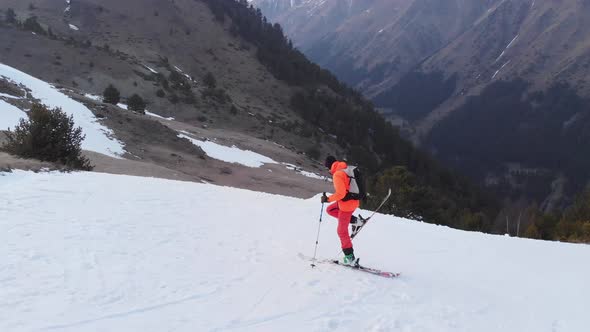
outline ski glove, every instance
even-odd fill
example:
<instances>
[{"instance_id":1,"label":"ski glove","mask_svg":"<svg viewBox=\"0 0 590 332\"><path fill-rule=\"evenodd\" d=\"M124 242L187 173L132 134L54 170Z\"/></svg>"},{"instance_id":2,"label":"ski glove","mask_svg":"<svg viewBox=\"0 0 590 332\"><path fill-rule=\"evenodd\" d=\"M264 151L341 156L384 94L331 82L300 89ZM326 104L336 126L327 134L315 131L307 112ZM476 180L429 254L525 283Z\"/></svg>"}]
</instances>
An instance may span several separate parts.
<instances>
[{"instance_id":1,"label":"ski glove","mask_svg":"<svg viewBox=\"0 0 590 332\"><path fill-rule=\"evenodd\" d=\"M322 203L326 203L328 202L328 198L324 192L323 195L321 197L321 201Z\"/></svg>"}]
</instances>

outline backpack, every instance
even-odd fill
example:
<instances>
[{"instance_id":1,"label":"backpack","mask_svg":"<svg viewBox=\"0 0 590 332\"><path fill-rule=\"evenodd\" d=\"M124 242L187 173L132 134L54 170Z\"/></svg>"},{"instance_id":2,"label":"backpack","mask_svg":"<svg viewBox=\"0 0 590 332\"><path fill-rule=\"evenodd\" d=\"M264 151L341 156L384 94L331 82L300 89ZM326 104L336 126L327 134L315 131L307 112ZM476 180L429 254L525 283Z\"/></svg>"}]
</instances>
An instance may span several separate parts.
<instances>
[{"instance_id":1,"label":"backpack","mask_svg":"<svg viewBox=\"0 0 590 332\"><path fill-rule=\"evenodd\" d=\"M347 168L342 170L348 177L350 186L349 190L345 197L341 201L358 200L362 200L366 198L366 190L365 185L362 174L359 168L355 166L348 166Z\"/></svg>"}]
</instances>

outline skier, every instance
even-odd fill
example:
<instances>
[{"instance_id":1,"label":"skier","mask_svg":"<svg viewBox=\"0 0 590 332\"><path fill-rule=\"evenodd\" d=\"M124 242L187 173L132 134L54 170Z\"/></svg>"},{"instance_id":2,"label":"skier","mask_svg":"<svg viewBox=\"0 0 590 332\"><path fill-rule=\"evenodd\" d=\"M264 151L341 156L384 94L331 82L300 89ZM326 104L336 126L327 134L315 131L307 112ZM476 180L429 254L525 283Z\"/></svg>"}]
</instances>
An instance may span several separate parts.
<instances>
[{"instance_id":1,"label":"skier","mask_svg":"<svg viewBox=\"0 0 590 332\"><path fill-rule=\"evenodd\" d=\"M354 254L353 246L348 229L349 224L353 226L353 232L357 228L362 226L363 220L353 215L353 212L358 208L360 203L358 199L351 199L347 197L350 189L350 178L344 171L349 166L343 161L337 161L334 156L328 156L325 161L325 165L332 175L335 193L329 197L324 193L321 198L321 203L333 203L327 207L327 213L331 216L338 219L337 233L340 239L342 250L345 256L342 261L342 264L355 266L357 263Z\"/></svg>"}]
</instances>

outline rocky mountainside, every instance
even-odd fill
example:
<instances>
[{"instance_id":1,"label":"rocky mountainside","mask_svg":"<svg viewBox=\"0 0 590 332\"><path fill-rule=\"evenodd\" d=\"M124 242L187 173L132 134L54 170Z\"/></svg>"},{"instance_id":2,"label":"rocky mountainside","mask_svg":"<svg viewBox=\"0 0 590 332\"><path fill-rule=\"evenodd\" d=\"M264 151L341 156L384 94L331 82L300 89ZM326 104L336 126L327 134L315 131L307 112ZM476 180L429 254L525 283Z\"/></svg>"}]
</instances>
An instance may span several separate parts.
<instances>
[{"instance_id":1,"label":"rocky mountainside","mask_svg":"<svg viewBox=\"0 0 590 332\"><path fill-rule=\"evenodd\" d=\"M443 70L448 74L458 73L461 88L489 82L493 78L525 77L542 85L557 80L567 80L574 83L587 94L589 88L583 79L590 42L588 24L588 1L567 0L563 1L509 0L446 1L422 0L317 1L263 0L251 0L271 21L280 23L293 42L315 61L332 70L347 82L356 86L370 96L376 96L388 90L409 72L418 68L430 71Z\"/></svg>"},{"instance_id":2,"label":"rocky mountainside","mask_svg":"<svg viewBox=\"0 0 590 332\"><path fill-rule=\"evenodd\" d=\"M416 143L425 145L448 163L503 193L523 194L550 210L568 201L573 193L582 189L589 180L587 154L588 138L585 133L590 123L586 97L590 96L590 83L587 79L590 69L590 2L573 0L553 1L516 0L440 1L418 0L378 1L328 1L308 1L291 7L271 17L283 25L288 34L310 57L334 71L338 76L358 88L371 98L390 119L400 126Z\"/></svg>"},{"instance_id":3,"label":"rocky mountainside","mask_svg":"<svg viewBox=\"0 0 590 332\"><path fill-rule=\"evenodd\" d=\"M494 0L469 1L457 0L445 1L423 0L396 0L340 1L336 0L318 1L310 0L290 5L290 1L272 0L252 0L270 20L281 24L290 38L313 60L331 70L348 83L354 85L370 96L375 96L385 91L396 83L406 73L461 34L486 12L494 4Z\"/></svg>"}]
</instances>

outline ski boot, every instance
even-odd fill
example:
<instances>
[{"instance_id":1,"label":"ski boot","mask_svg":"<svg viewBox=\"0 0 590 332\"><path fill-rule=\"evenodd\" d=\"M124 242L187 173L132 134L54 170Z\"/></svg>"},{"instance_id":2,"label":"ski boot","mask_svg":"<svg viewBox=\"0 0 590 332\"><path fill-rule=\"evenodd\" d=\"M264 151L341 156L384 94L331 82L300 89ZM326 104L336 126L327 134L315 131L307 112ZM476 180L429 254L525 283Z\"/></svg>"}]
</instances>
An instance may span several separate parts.
<instances>
[{"instance_id":1,"label":"ski boot","mask_svg":"<svg viewBox=\"0 0 590 332\"><path fill-rule=\"evenodd\" d=\"M359 215L359 217L353 216L351 218L350 224L352 229L351 236L352 237L356 236L356 235L364 225L367 221L366 219Z\"/></svg>"},{"instance_id":2,"label":"ski boot","mask_svg":"<svg viewBox=\"0 0 590 332\"><path fill-rule=\"evenodd\" d=\"M344 265L356 267L358 266L358 258L355 258L354 254L349 254L351 255L345 255L340 263L342 265Z\"/></svg>"},{"instance_id":3,"label":"ski boot","mask_svg":"<svg viewBox=\"0 0 590 332\"><path fill-rule=\"evenodd\" d=\"M353 266L358 266L358 260L355 256L352 248L348 249L344 249L343 251L345 255L340 263L340 264L344 265Z\"/></svg>"}]
</instances>

